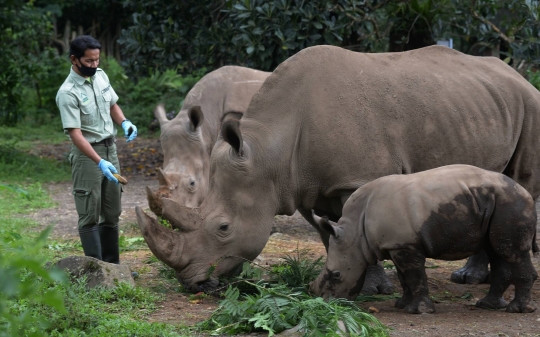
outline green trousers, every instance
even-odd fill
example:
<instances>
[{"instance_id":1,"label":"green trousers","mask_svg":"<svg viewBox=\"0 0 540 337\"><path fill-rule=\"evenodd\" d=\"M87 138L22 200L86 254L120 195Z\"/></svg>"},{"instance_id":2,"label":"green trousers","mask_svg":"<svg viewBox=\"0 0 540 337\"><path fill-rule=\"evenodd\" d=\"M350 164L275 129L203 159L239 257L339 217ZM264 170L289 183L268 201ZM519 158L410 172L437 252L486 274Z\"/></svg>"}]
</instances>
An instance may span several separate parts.
<instances>
[{"instance_id":1,"label":"green trousers","mask_svg":"<svg viewBox=\"0 0 540 337\"><path fill-rule=\"evenodd\" d=\"M96 225L117 228L121 211L121 203L122 187L108 180L103 174L98 165L81 152L76 146L72 145L69 159L72 169L73 194L78 215L78 225L79 229L91 227ZM104 159L112 163L120 175L120 168L115 143L111 146L97 145L92 148Z\"/></svg>"}]
</instances>

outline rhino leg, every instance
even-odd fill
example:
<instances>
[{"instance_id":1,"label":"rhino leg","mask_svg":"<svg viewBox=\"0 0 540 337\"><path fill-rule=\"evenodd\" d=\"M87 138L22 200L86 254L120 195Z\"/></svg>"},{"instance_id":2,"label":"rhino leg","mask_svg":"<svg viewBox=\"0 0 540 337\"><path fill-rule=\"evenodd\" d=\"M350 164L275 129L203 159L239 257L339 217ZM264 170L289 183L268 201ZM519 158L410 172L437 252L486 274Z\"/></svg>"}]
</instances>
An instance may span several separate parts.
<instances>
[{"instance_id":1,"label":"rhino leg","mask_svg":"<svg viewBox=\"0 0 540 337\"><path fill-rule=\"evenodd\" d=\"M396 302L396 306L402 306L406 312L414 314L425 313L431 313L435 312L433 303L429 298L427 278L424 265L425 263L425 256L416 251L408 250L395 250L390 253L396 267L398 274L404 290L404 294L402 298Z\"/></svg>"},{"instance_id":2,"label":"rhino leg","mask_svg":"<svg viewBox=\"0 0 540 337\"><path fill-rule=\"evenodd\" d=\"M395 307L396 307L400 309L404 309L407 305L411 303L413 299L413 295L410 288L409 287L405 280L405 276L401 271L401 270L396 268L398 278L400 282L401 286L403 290L403 293L402 297L395 301Z\"/></svg>"},{"instance_id":3,"label":"rhino leg","mask_svg":"<svg viewBox=\"0 0 540 337\"><path fill-rule=\"evenodd\" d=\"M473 284L488 283L490 271L489 273L488 265L490 261L486 252L482 251L468 258L465 266L453 272L451 276L451 281L455 283L462 284Z\"/></svg>"},{"instance_id":4,"label":"rhino leg","mask_svg":"<svg viewBox=\"0 0 540 337\"><path fill-rule=\"evenodd\" d=\"M392 294L394 291L394 287L392 283L388 277L381 263L379 261L377 264L368 266L366 273L365 281L360 293L369 295L374 294Z\"/></svg>"},{"instance_id":5,"label":"rhino leg","mask_svg":"<svg viewBox=\"0 0 540 337\"><path fill-rule=\"evenodd\" d=\"M519 262L513 263L510 264L512 275L512 282L515 286L515 294L514 299L510 302L506 308L506 312L525 313L530 313L536 311L536 305L531 300L531 290L534 282L538 277L531 260L528 252L520 257Z\"/></svg>"},{"instance_id":6,"label":"rhino leg","mask_svg":"<svg viewBox=\"0 0 540 337\"><path fill-rule=\"evenodd\" d=\"M490 310L505 308L508 303L503 298L504 293L511 283L512 274L509 263L507 263L504 259L493 252L489 251L489 256L491 263L491 283L487 296L476 302L476 307L487 309L492 309Z\"/></svg>"}]
</instances>

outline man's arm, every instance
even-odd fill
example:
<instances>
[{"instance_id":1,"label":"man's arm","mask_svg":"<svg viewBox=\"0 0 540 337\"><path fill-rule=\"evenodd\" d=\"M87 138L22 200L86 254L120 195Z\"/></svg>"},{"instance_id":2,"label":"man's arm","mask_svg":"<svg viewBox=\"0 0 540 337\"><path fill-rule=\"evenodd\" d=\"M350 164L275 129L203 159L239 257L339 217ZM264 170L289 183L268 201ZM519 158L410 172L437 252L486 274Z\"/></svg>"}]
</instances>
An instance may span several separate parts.
<instances>
[{"instance_id":1,"label":"man's arm","mask_svg":"<svg viewBox=\"0 0 540 337\"><path fill-rule=\"evenodd\" d=\"M120 126L121 126L122 122L126 119L121 109L118 104L114 104L114 105L110 107L110 113L111 117L116 124Z\"/></svg>"},{"instance_id":2,"label":"man's arm","mask_svg":"<svg viewBox=\"0 0 540 337\"><path fill-rule=\"evenodd\" d=\"M70 137L74 145L85 155L92 160L97 164L99 163L102 158L96 152L88 141L84 138L82 134L81 129L77 128L69 128L68 131Z\"/></svg>"},{"instance_id":3,"label":"man's arm","mask_svg":"<svg viewBox=\"0 0 540 337\"><path fill-rule=\"evenodd\" d=\"M127 142L134 140L137 136L137 127L130 122L132 121L127 120L118 104L115 104L110 107L110 113L111 117L115 123L121 126L124 131L125 137L127 138Z\"/></svg>"}]
</instances>

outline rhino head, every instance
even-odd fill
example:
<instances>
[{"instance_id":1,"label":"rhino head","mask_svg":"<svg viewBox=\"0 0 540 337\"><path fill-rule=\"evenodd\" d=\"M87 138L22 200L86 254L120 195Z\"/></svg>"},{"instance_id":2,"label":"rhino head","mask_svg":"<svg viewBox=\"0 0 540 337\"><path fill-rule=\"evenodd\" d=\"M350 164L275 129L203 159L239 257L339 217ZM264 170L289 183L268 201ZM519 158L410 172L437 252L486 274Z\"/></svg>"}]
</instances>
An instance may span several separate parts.
<instances>
[{"instance_id":1,"label":"rhino head","mask_svg":"<svg viewBox=\"0 0 540 337\"><path fill-rule=\"evenodd\" d=\"M337 225L333 224L325 217L321 218L313 214L314 219L318 224L320 229L327 232L331 235L325 266L317 278L310 283L310 289L318 296L325 298L345 298L353 301L358 295L362 289L364 282L368 264L360 247L357 233L349 229L357 228L356 224L346 224L349 220L344 217L341 217Z\"/></svg>"},{"instance_id":2,"label":"rhino head","mask_svg":"<svg viewBox=\"0 0 540 337\"><path fill-rule=\"evenodd\" d=\"M164 168L158 170L159 190L153 191L148 187L146 188L148 201L151 210L158 216L162 216L162 198L170 198L185 206L196 207L200 205L208 190L209 162L209 145L202 135L201 126L204 121L204 116L200 106L193 106L188 109L182 109L174 119L168 121L163 105L159 104L154 110L154 114L160 124L161 132L160 140L164 156Z\"/></svg>"},{"instance_id":3,"label":"rhino head","mask_svg":"<svg viewBox=\"0 0 540 337\"><path fill-rule=\"evenodd\" d=\"M169 198L162 198L163 217L171 223L173 230L160 225L156 219L145 214L140 207L136 208L138 223L148 246L157 257L176 271L178 280L189 290L194 292L207 291L217 286L219 277L233 273L247 260L251 261L257 257L263 249L270 236L273 219L279 208L277 193L280 189L276 185L277 174L272 174L271 170L262 170L261 167L272 167L275 163L268 159L267 153L262 153L259 143L250 137L243 139L239 129L239 120L229 120L222 125L221 136L212 150L209 192L199 208L186 207ZM294 206L289 214L294 213Z\"/></svg>"}]
</instances>

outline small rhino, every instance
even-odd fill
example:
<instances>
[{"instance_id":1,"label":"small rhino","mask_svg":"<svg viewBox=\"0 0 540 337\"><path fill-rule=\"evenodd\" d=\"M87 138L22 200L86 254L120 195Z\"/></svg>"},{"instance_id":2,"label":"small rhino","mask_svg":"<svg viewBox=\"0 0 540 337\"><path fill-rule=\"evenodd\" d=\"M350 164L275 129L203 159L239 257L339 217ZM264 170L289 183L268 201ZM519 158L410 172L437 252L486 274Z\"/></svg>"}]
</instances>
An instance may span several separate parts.
<instances>
[{"instance_id":1,"label":"small rhino","mask_svg":"<svg viewBox=\"0 0 540 337\"><path fill-rule=\"evenodd\" d=\"M428 295L428 287L424 264L426 258L445 260L456 260L465 258L485 249L489 256L491 265L491 284L487 296L477 302L476 307L488 309L506 308L506 312L533 312L537 307L531 300L530 290L538 276L531 261L530 250L538 252L536 241L536 215L535 202L529 193L515 181L502 174L467 165L450 165L412 174L386 176L372 181L357 189L345 203L342 216L335 226L325 218L316 218L321 228L331 234L326 265L317 279L309 285L317 296L354 299L360 292L364 283L366 267L380 260L390 259L394 262L404 295L396 301L395 306L409 313L434 313L434 306ZM515 298L508 304L501 296L512 282L515 286Z\"/></svg>"}]
</instances>

